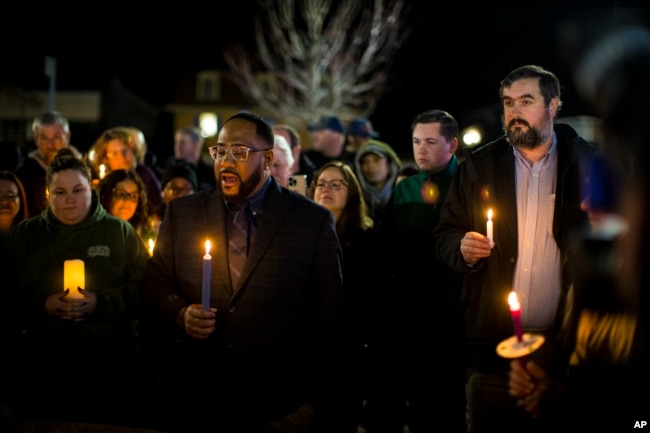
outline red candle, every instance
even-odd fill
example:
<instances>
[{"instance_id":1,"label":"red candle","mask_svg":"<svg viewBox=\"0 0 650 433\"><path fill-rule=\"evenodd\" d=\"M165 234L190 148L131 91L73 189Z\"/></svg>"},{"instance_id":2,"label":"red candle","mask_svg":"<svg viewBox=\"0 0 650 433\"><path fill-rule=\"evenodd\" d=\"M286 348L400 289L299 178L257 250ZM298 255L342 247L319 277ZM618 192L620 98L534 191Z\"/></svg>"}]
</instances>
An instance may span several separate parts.
<instances>
[{"instance_id":1,"label":"red candle","mask_svg":"<svg viewBox=\"0 0 650 433\"><path fill-rule=\"evenodd\" d=\"M520 315L521 313L520 308L521 308L516 294L513 290L509 295L508 300L510 311L512 317L515 334L517 337L517 341L521 342L523 338L522 325L521 327Z\"/></svg>"}]
</instances>

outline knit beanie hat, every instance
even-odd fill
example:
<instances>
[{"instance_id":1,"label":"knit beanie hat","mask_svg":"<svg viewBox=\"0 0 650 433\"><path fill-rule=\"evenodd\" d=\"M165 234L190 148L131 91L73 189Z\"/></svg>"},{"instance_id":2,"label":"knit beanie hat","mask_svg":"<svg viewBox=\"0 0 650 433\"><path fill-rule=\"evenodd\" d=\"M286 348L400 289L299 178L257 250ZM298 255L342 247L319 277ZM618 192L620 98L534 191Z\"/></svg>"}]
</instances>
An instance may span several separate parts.
<instances>
[{"instance_id":1,"label":"knit beanie hat","mask_svg":"<svg viewBox=\"0 0 650 433\"><path fill-rule=\"evenodd\" d=\"M196 173L194 167L188 162L184 160L176 160L175 162L167 166L164 171L161 184L163 188L172 179L177 177L181 177L187 179L192 185L195 191L198 191L198 182Z\"/></svg>"}]
</instances>

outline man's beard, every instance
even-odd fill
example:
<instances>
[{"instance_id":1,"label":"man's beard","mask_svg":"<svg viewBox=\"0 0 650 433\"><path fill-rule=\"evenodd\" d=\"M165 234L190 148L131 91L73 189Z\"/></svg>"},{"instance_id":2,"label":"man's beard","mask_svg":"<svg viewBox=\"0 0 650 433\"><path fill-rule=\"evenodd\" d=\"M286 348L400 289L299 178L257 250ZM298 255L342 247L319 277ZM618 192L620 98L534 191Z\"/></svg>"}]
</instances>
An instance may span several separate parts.
<instances>
[{"instance_id":1,"label":"man's beard","mask_svg":"<svg viewBox=\"0 0 650 433\"><path fill-rule=\"evenodd\" d=\"M526 149L534 149L542 145L550 136L551 132L546 130L546 126L550 123L550 118L547 113L544 117L544 129L540 129L533 127L524 119L512 119L508 125L504 130L510 143L514 146ZM526 126L527 130L523 130L520 128L512 128L517 123Z\"/></svg>"},{"instance_id":2,"label":"man's beard","mask_svg":"<svg viewBox=\"0 0 650 433\"><path fill-rule=\"evenodd\" d=\"M253 192L263 178L263 172L260 166L250 171L249 177L245 180L240 177L239 173L231 170L225 170L238 176L240 180L238 191L234 194L226 192L220 184L220 182L218 182L222 192L226 199L230 202L239 204L245 201ZM216 180L220 180L218 176ZM263 165L263 162L259 163Z\"/></svg>"}]
</instances>

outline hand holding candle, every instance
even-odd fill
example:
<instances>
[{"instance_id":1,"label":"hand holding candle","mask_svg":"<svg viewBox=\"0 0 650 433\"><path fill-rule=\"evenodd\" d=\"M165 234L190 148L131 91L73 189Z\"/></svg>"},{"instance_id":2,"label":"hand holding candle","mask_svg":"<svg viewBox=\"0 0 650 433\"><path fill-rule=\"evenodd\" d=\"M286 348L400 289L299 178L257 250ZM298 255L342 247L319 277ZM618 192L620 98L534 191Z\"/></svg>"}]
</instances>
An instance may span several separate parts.
<instances>
[{"instance_id":1,"label":"hand holding candle","mask_svg":"<svg viewBox=\"0 0 650 433\"><path fill-rule=\"evenodd\" d=\"M210 252L211 244L209 240L206 240L205 245L206 254L203 257L203 270L202 293L202 306L203 310L210 310L210 296L211 264L212 258Z\"/></svg>"},{"instance_id":2,"label":"hand holding candle","mask_svg":"<svg viewBox=\"0 0 650 433\"><path fill-rule=\"evenodd\" d=\"M487 224L487 237L490 241L491 245L495 244L494 243L493 230L492 213L492 209L488 209L487 219L488 217Z\"/></svg>"},{"instance_id":3,"label":"hand holding candle","mask_svg":"<svg viewBox=\"0 0 650 433\"><path fill-rule=\"evenodd\" d=\"M519 342L521 342L523 338L523 333L521 325L520 317L521 309L517 296L516 292L513 291L509 293L508 301L510 308L510 312L512 317L515 334Z\"/></svg>"},{"instance_id":4,"label":"hand holding candle","mask_svg":"<svg viewBox=\"0 0 650 433\"><path fill-rule=\"evenodd\" d=\"M79 292L79 288L85 289L85 268L83 260L64 260L63 290L69 289L69 292L66 298L73 299L83 299L84 295Z\"/></svg>"}]
</instances>

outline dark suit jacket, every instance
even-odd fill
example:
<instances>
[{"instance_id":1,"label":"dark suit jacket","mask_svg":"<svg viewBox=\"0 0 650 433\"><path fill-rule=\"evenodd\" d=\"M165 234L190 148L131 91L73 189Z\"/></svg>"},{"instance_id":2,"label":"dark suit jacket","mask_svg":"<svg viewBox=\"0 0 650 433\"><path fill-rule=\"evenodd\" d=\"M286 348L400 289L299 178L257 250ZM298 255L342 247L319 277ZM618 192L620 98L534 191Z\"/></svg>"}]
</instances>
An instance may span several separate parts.
<instances>
[{"instance_id":1,"label":"dark suit jacket","mask_svg":"<svg viewBox=\"0 0 650 433\"><path fill-rule=\"evenodd\" d=\"M226 230L227 209L219 189L214 188L172 200L162 222L153 257L149 260L141 292L141 299L146 318L155 320L154 328L168 332L162 346L165 362L162 387L178 381L175 405L187 403L193 415L200 413L196 406L203 400L211 412L218 408L219 418L208 417L211 423L240 423L278 418L308 401L317 407L325 396L323 386L332 384L328 378L336 371L335 365L342 328L343 294L341 268L341 250L331 213L311 200L279 186L272 178L258 226L238 287L232 287L228 265ZM175 322L182 307L201 302L202 266L206 238L212 242L211 307L217 307L216 330L208 340L199 341L189 338ZM195 394L183 401L181 388L207 388L207 395ZM148 336L146 332L141 336L146 346Z\"/></svg>"}]
</instances>

